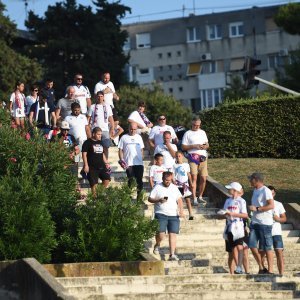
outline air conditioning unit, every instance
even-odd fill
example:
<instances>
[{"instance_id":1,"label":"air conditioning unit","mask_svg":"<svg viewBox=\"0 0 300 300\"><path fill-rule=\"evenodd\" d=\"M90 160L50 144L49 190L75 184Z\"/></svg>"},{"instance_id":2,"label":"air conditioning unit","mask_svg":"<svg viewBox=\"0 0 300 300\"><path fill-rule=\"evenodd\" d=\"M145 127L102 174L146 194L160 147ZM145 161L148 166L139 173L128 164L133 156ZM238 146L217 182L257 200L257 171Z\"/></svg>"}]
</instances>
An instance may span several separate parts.
<instances>
[{"instance_id":1,"label":"air conditioning unit","mask_svg":"<svg viewBox=\"0 0 300 300\"><path fill-rule=\"evenodd\" d=\"M206 60L211 60L212 59L211 54L212 53L205 53L201 55L201 60L205 61Z\"/></svg>"},{"instance_id":2,"label":"air conditioning unit","mask_svg":"<svg viewBox=\"0 0 300 300\"><path fill-rule=\"evenodd\" d=\"M289 53L287 48L283 49L279 51L279 56L288 56Z\"/></svg>"}]
</instances>

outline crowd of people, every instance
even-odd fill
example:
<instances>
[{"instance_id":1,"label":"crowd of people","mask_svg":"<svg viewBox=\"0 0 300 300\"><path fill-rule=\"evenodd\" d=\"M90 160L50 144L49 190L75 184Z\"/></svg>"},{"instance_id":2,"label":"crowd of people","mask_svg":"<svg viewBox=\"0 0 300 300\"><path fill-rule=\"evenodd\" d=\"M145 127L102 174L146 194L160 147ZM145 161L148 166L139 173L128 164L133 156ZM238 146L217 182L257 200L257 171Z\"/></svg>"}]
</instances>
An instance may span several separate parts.
<instances>
[{"instance_id":1,"label":"crowd of people","mask_svg":"<svg viewBox=\"0 0 300 300\"><path fill-rule=\"evenodd\" d=\"M160 245L167 231L169 235L170 260L180 260L176 254L176 236L179 232L180 224L180 217L184 217L183 200L186 201L190 222L194 219L192 205L205 204L204 194L208 172L207 168L209 143L205 131L201 129L201 121L198 117L192 118L191 129L185 132L180 142L172 126L168 125L165 114L159 114L155 127L146 114L146 103L140 100L136 108L128 117L128 132L124 134L124 130L120 125L114 101L121 101L110 79L108 71L102 75L102 80L95 85L93 98L87 86L83 85L83 76L79 73L75 74L73 83L66 88L65 96L57 101L52 80L47 79L43 88L33 85L28 96L23 95L25 84L19 81L10 97L9 108L16 127L24 129L26 118L32 129L37 126L50 142L60 142L68 148L73 162L73 173L78 174L77 164L82 158L83 166L81 174L88 179L93 194L95 195L99 178L105 188L109 185L110 180L109 147L114 146L118 147L119 164L126 172L129 184L136 181L138 194L143 190L144 164L144 150L148 151L153 158L153 164L150 168L149 179L151 190L148 201L155 204L155 217L158 221L159 227L153 252L157 256L160 252ZM282 276L284 270L283 255L283 246L280 223L286 222L285 212L281 203L274 201L275 189L264 185L262 173L253 173L249 178L251 185L254 189L251 204L247 209L246 201L242 198L244 188L236 181L227 186L231 195L224 204L224 209L219 211L220 217L226 218L224 235L230 273L240 274L249 272L248 248L250 248L259 267L259 274L273 274L273 246L277 257L279 272ZM268 268L264 266L264 256L267 260ZM248 209L251 216L249 225Z\"/></svg>"}]
</instances>

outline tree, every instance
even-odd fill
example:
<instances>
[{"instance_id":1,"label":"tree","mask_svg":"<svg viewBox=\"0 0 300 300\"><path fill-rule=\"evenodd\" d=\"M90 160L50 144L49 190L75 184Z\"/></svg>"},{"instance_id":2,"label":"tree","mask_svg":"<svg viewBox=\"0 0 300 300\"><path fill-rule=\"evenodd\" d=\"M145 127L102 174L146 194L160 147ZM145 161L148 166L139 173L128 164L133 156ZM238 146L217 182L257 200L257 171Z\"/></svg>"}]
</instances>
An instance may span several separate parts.
<instances>
[{"instance_id":1,"label":"tree","mask_svg":"<svg viewBox=\"0 0 300 300\"><path fill-rule=\"evenodd\" d=\"M281 27L287 32L294 35L298 34L299 36L300 32L300 3L290 3L288 4L280 7L278 12L275 16L274 19L276 24Z\"/></svg>"},{"instance_id":2,"label":"tree","mask_svg":"<svg viewBox=\"0 0 300 300\"><path fill-rule=\"evenodd\" d=\"M17 35L16 25L9 20L9 18L4 16L5 6L0 2L0 28L1 26L0 35L0 80L1 84L0 91L0 102L3 101L8 102L9 95L13 90L17 81L20 80L27 84L31 84L37 81L41 77L42 73L42 68L36 61L18 53L12 48L12 44Z\"/></svg>"},{"instance_id":3,"label":"tree","mask_svg":"<svg viewBox=\"0 0 300 300\"><path fill-rule=\"evenodd\" d=\"M245 90L241 78L238 76L233 76L231 79L231 83L229 88L226 88L224 92L224 96L225 102L229 102L244 98L249 98L249 91Z\"/></svg>"},{"instance_id":4,"label":"tree","mask_svg":"<svg viewBox=\"0 0 300 300\"><path fill-rule=\"evenodd\" d=\"M115 104L120 117L123 127L127 122L127 118L131 112L137 109L137 105L140 100L145 101L146 105L146 112L147 116L151 121L155 123L159 115L164 114L167 118L168 124L173 125L178 125L189 126L192 117L192 113L190 109L184 106L177 100L173 96L165 95L162 89L157 85L156 85L151 88L152 89L134 86L122 86L119 91L120 96L121 100Z\"/></svg>"},{"instance_id":5,"label":"tree","mask_svg":"<svg viewBox=\"0 0 300 300\"><path fill-rule=\"evenodd\" d=\"M125 65L128 59L123 53L122 48L127 36L126 32L120 30L120 20L130 8L115 2L111 4L104 0L100 0L93 2L96 7L95 14L90 6L77 5L76 0L67 0L58 3L53 6L49 6L43 17L39 17L30 10L26 27L36 36L39 43L39 47L33 46L28 47L28 53L42 62L46 70L47 77L52 77L55 81L56 90L62 95L65 90L66 85L72 83L73 77L76 72L82 72L85 78L85 84L92 87L100 78L100 74L106 71L110 71L115 84L118 85L123 82L123 75L121 71Z\"/></svg>"}]
</instances>

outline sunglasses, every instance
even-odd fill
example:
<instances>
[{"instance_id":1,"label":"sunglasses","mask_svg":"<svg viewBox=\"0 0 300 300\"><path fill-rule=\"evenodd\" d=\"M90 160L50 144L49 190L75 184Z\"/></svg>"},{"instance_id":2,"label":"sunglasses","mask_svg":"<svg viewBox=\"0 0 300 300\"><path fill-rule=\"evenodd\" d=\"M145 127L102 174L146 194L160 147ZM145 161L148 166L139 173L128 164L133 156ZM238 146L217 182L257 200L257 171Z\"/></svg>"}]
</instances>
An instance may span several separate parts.
<instances>
[{"instance_id":1,"label":"sunglasses","mask_svg":"<svg viewBox=\"0 0 300 300\"><path fill-rule=\"evenodd\" d=\"M76 80L83 80L83 78L76 78Z\"/></svg>"},{"instance_id":2,"label":"sunglasses","mask_svg":"<svg viewBox=\"0 0 300 300\"><path fill-rule=\"evenodd\" d=\"M35 92L36 92L40 91L37 89L32 90Z\"/></svg>"},{"instance_id":3,"label":"sunglasses","mask_svg":"<svg viewBox=\"0 0 300 300\"><path fill-rule=\"evenodd\" d=\"M166 120L166 118L164 117L160 118L158 119L160 120Z\"/></svg>"}]
</instances>

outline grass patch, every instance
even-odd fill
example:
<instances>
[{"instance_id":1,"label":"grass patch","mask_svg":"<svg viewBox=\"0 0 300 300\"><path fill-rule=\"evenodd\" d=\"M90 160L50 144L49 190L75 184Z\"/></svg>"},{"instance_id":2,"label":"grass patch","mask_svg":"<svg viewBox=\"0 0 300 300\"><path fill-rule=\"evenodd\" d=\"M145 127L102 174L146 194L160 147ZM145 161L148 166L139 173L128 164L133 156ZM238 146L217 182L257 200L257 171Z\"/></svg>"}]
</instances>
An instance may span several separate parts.
<instances>
[{"instance_id":1,"label":"grass patch","mask_svg":"<svg viewBox=\"0 0 300 300\"><path fill-rule=\"evenodd\" d=\"M290 159L278 159L256 158L222 158L220 159L209 159L208 163L209 175L219 182L224 185L234 181L238 181L243 185L245 192L244 198L250 202L252 193L252 189L247 178L247 176L256 171L264 174L265 178L265 185L273 185L277 190L276 199L284 203L292 203L292 202L300 204L300 160Z\"/></svg>"}]
</instances>

